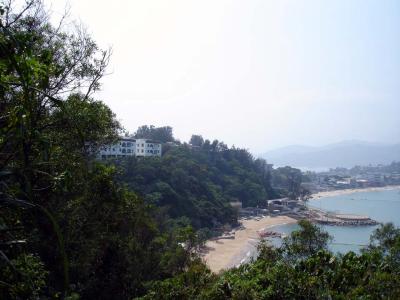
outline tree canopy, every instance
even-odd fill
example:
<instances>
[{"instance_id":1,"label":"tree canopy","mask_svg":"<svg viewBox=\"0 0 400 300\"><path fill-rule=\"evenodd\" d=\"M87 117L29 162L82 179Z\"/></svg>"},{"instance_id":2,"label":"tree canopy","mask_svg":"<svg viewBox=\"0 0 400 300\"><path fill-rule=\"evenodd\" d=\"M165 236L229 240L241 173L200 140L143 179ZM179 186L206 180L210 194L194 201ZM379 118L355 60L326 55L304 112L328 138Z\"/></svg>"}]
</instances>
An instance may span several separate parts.
<instances>
[{"instance_id":1,"label":"tree canopy","mask_svg":"<svg viewBox=\"0 0 400 300\"><path fill-rule=\"evenodd\" d=\"M0 299L25 299L82 297L88 299L129 299L144 292L146 281L164 278L183 270L190 256L190 249L184 249L179 243L194 239L189 230L183 233L170 226L165 226L165 220L155 218L158 212L150 208L136 195L117 183L115 168L97 164L91 156L97 148L113 141L118 137L120 126L111 110L103 103L93 98L93 93L98 89L109 58L109 52L100 50L87 33L79 27L65 29L62 23L57 27L51 25L48 14L40 0L33 0L19 6L12 1L0 5L0 176Z\"/></svg>"},{"instance_id":2,"label":"tree canopy","mask_svg":"<svg viewBox=\"0 0 400 300\"><path fill-rule=\"evenodd\" d=\"M303 221L299 230L293 232L281 248L274 248L265 243L260 245L258 258L254 261L224 272L216 276L197 264L191 265L186 272L167 280L154 283L148 294L141 299L310 299L398 299L400 295L400 272L399 268L400 236L398 229L393 231L391 225L386 225L375 231L373 240L378 240L376 244L364 250L362 254L351 252L340 255L335 255L328 250L325 241L329 238L326 233L310 223ZM385 247L382 242L390 240L388 251L382 251ZM294 248L298 254L303 254L294 259L292 255ZM389 239L387 233L388 229L391 233Z\"/></svg>"},{"instance_id":3,"label":"tree canopy","mask_svg":"<svg viewBox=\"0 0 400 300\"><path fill-rule=\"evenodd\" d=\"M154 125L147 126L149 125L142 125L144 126L140 126L134 134L135 139L136 138L142 138L149 139L161 142L161 143L174 142L175 140L173 136L173 134L172 127L168 126L159 127L155 127Z\"/></svg>"},{"instance_id":4,"label":"tree canopy","mask_svg":"<svg viewBox=\"0 0 400 300\"><path fill-rule=\"evenodd\" d=\"M237 224L237 212L231 207L230 202L242 201L244 207L266 206L266 200L277 196L270 184L270 172L265 161L260 159L254 159L247 150L235 148L228 148L224 143L216 142L208 146L205 142L202 147L192 149L187 145L174 146L160 158L141 159L135 157L110 162L119 166L121 170L119 178L121 182L126 183L128 187L140 194L149 204L165 208L167 213L173 218L188 217L195 228L209 227L207 228L220 227L226 223Z\"/></svg>"}]
</instances>

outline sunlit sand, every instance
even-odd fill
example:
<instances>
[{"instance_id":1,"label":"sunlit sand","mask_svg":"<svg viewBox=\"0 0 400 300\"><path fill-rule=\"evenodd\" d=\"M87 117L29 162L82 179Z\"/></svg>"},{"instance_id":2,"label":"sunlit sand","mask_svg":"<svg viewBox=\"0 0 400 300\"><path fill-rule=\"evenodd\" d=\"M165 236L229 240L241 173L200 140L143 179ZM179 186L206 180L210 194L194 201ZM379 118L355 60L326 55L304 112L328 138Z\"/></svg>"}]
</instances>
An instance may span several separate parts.
<instances>
[{"instance_id":1,"label":"sunlit sand","mask_svg":"<svg viewBox=\"0 0 400 300\"><path fill-rule=\"evenodd\" d=\"M391 186L377 187L359 188L349 189L337 190L322 192L316 193L312 195L312 198L317 199L317 198L330 197L355 193L360 192L369 192L387 190L400 189L400 185L395 185Z\"/></svg>"},{"instance_id":2,"label":"sunlit sand","mask_svg":"<svg viewBox=\"0 0 400 300\"><path fill-rule=\"evenodd\" d=\"M254 244L258 242L259 238L257 231L269 227L291 223L296 223L295 219L285 216L278 216L274 217L264 217L257 221L256 219L244 220L241 221L244 229L236 231L234 239L221 239L214 241L208 241L206 244L206 253L204 256L204 260L211 270L216 273L224 269L227 269L234 266L234 261L240 261L242 256L246 256L246 249L249 244Z\"/></svg>"}]
</instances>

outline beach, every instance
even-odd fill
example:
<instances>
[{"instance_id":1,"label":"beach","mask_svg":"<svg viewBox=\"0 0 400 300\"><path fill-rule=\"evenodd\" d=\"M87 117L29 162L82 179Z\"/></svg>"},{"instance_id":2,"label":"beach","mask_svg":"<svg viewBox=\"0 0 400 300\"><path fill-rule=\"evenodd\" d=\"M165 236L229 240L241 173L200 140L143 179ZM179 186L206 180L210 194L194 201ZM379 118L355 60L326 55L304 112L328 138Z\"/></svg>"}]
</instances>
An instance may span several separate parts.
<instances>
[{"instance_id":1,"label":"beach","mask_svg":"<svg viewBox=\"0 0 400 300\"><path fill-rule=\"evenodd\" d=\"M260 239L257 231L275 226L296 223L296 220L287 216L269 216L259 219L254 218L247 220L245 219L240 221L243 227L235 231L234 238L226 239L208 240L205 246L202 257L205 262L214 273L217 273L223 270L231 268L249 260L252 256L257 245ZM316 193L312 195L312 199L320 199L326 197L331 197L355 193L362 192L368 192L392 190L400 189L400 185L394 186L360 188L328 191Z\"/></svg>"},{"instance_id":2,"label":"beach","mask_svg":"<svg viewBox=\"0 0 400 300\"><path fill-rule=\"evenodd\" d=\"M348 189L336 190L320 192L313 194L312 193L312 198L316 199L317 198L331 197L341 195L356 193L361 192L367 192L382 191L389 190L400 189L400 185L394 185L390 186L378 187L358 188Z\"/></svg>"},{"instance_id":3,"label":"beach","mask_svg":"<svg viewBox=\"0 0 400 300\"><path fill-rule=\"evenodd\" d=\"M213 272L217 273L224 269L228 269L243 262L252 250L257 245L259 238L257 231L274 226L288 224L298 222L294 219L286 216L279 216L271 217L267 216L258 220L257 219L241 220L243 228L235 231L235 239L221 239L208 241L205 246L205 253L203 257L205 262Z\"/></svg>"}]
</instances>

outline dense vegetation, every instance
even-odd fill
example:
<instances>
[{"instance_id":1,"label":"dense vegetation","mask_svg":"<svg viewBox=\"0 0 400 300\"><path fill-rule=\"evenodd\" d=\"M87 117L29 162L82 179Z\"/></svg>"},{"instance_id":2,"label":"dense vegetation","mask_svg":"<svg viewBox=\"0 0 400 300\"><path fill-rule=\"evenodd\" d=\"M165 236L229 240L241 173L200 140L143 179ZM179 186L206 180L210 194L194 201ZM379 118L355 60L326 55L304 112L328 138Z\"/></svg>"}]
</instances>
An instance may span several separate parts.
<instances>
[{"instance_id":1,"label":"dense vegetation","mask_svg":"<svg viewBox=\"0 0 400 300\"><path fill-rule=\"evenodd\" d=\"M178 142L174 139L173 135L173 131L172 127L168 126L160 127L156 127L153 125L149 126L145 125L142 126L140 126L134 134L135 139L136 138L144 138L158 141L162 143L174 142Z\"/></svg>"},{"instance_id":2,"label":"dense vegetation","mask_svg":"<svg viewBox=\"0 0 400 300\"><path fill-rule=\"evenodd\" d=\"M108 52L100 50L87 34L78 27L62 31L63 25L55 28L49 24L48 17L40 1L28 1L19 11L1 3L0 44L0 214L0 299L34 299L47 296L53 298L80 296L87 299L102 298L128 299L145 291L145 283L150 280L165 278L183 270L190 257L191 242L194 238L190 228L166 226L164 220L153 217L159 213L150 209L139 197L117 183L115 168L97 164L90 156L93 150L116 139L119 133L119 125L110 109L102 103L92 98L93 92L97 90L108 60ZM186 242L186 248L180 247L179 242Z\"/></svg>"},{"instance_id":3,"label":"dense vegetation","mask_svg":"<svg viewBox=\"0 0 400 300\"><path fill-rule=\"evenodd\" d=\"M147 202L158 207L163 207L172 218L188 217L195 228L207 227L211 228L221 226L226 223L235 224L237 219L235 210L231 207L230 202L242 201L243 206L250 206L265 205L266 198L275 196L270 185L269 174L264 160L254 160L250 153L245 150L233 148L229 149L222 143L215 142L206 147L193 149L187 145L173 146L160 158L143 159L134 157L118 161L122 171L119 179L144 197Z\"/></svg>"},{"instance_id":4,"label":"dense vegetation","mask_svg":"<svg viewBox=\"0 0 400 300\"><path fill-rule=\"evenodd\" d=\"M49 23L49 17L39 0L30 0L18 8L12 8L13 2L0 3L0 270L0 299L132 299L139 296L148 299L245 299L392 298L399 298L400 232L388 225L376 232L371 245L362 255L350 253L342 257L334 256L326 250L328 235L306 222L300 223L302 231L296 232L278 249L261 246L259 260L219 275L212 274L195 254L201 237L195 230L235 222L235 215L228 202L240 200L246 205L259 205L269 197L285 195L296 197L301 189L299 172L290 168L269 172L264 160L256 160L245 150L227 147L224 143L204 141L199 135L192 138L191 145L179 145L172 137L172 128L143 127L136 133L137 137L147 137L173 143L161 159L143 160L134 159L107 164L97 163L92 154L101 146L115 141L120 133L120 126L111 110L93 97L109 60L109 52L100 50L80 26L63 31L63 23L55 27ZM278 185L280 190L274 189L270 183Z\"/></svg>"},{"instance_id":5,"label":"dense vegetation","mask_svg":"<svg viewBox=\"0 0 400 300\"><path fill-rule=\"evenodd\" d=\"M110 162L119 166L120 172L119 180L143 197L148 203L157 207L162 207L169 216L175 219L187 220L194 228L219 228L226 224L234 225L237 221L237 211L229 204L240 202L243 207L266 207L266 200L287 196L293 199L308 196L307 191L300 185L306 179L300 170L288 167L274 169L263 159L255 159L247 150L234 147L229 148L225 143L215 140L211 142L199 135L193 135L188 143L181 143L173 138L172 127L158 127L145 125L138 128L134 136L152 139L163 139L163 156L159 158L148 158L144 159L133 157L116 160Z\"/></svg>"},{"instance_id":6,"label":"dense vegetation","mask_svg":"<svg viewBox=\"0 0 400 300\"><path fill-rule=\"evenodd\" d=\"M151 291L142 299L293 299L400 299L400 230L395 228L390 224L380 227L371 237L371 244L359 254L352 252L341 255L335 255L327 250L327 244L330 238L328 234L306 221L301 221L299 230L292 233L284 242L281 248L272 248L266 244L261 244L259 248L259 257L253 262L225 272L218 276L214 275L201 264L192 265L186 272L170 279L154 283Z\"/></svg>"}]
</instances>

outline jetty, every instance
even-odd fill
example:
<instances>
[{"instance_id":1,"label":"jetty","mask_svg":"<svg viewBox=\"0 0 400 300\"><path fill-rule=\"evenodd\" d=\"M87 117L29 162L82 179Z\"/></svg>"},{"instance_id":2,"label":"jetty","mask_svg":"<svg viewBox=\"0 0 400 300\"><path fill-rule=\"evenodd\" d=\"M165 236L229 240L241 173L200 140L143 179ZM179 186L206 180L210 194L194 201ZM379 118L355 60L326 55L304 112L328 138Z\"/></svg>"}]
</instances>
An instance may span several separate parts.
<instances>
[{"instance_id":1,"label":"jetty","mask_svg":"<svg viewBox=\"0 0 400 300\"><path fill-rule=\"evenodd\" d=\"M380 224L376 221L367 216L351 214L342 214L338 213L326 212L322 210L316 209L310 209L308 212L308 218L312 221L319 224L338 226L371 226Z\"/></svg>"}]
</instances>

